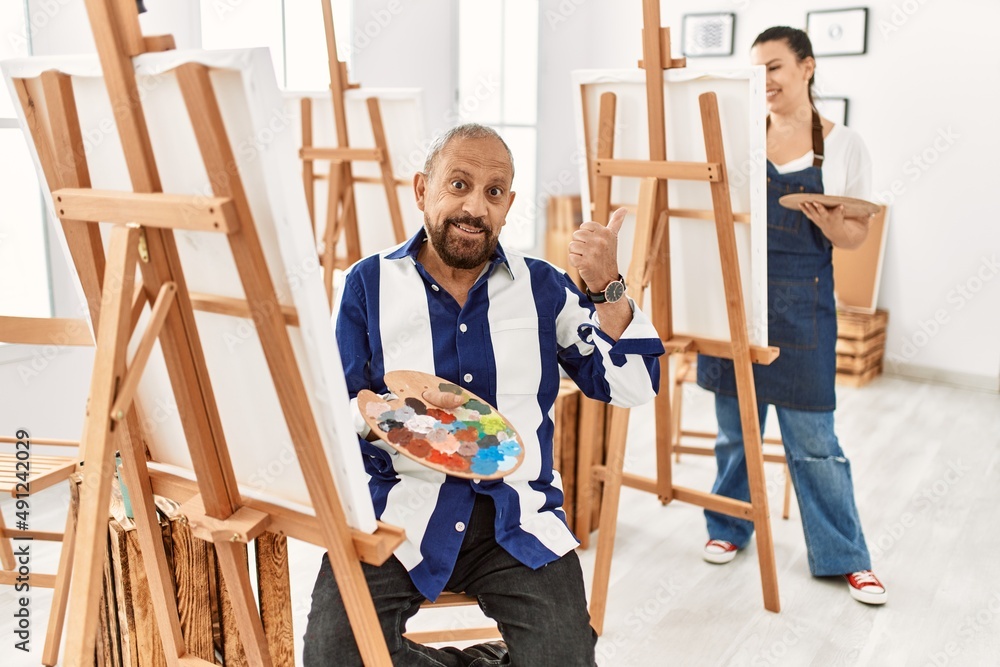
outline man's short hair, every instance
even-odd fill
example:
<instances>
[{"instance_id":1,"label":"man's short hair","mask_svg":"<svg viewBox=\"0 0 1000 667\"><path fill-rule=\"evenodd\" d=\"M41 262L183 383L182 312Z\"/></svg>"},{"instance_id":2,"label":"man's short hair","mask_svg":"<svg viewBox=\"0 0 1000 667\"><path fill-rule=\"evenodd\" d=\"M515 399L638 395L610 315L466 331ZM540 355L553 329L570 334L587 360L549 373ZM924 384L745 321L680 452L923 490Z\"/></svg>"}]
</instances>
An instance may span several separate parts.
<instances>
[{"instance_id":1,"label":"man's short hair","mask_svg":"<svg viewBox=\"0 0 1000 667\"><path fill-rule=\"evenodd\" d=\"M428 151L423 170L424 174L429 177L440 153L453 139L483 139L490 138L498 140L504 148L509 158L513 177L514 167L513 157L510 149L498 132L490 127L475 123L468 123L451 128L437 137L432 143Z\"/></svg>"}]
</instances>

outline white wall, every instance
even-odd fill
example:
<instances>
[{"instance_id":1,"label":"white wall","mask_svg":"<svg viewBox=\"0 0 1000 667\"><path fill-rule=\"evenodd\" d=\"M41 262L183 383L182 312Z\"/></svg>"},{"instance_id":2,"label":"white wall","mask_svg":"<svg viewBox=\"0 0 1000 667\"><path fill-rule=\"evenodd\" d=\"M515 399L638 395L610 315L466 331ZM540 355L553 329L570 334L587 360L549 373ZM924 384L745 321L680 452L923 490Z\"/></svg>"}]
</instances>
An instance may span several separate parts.
<instances>
[{"instance_id":1,"label":"white wall","mask_svg":"<svg viewBox=\"0 0 1000 667\"><path fill-rule=\"evenodd\" d=\"M458 119L453 107L457 86L457 62L456 9L452 0L355 0L351 41L353 52L353 69L350 80L366 87L417 87L423 90L426 136L430 137L454 125Z\"/></svg>"},{"instance_id":2,"label":"white wall","mask_svg":"<svg viewBox=\"0 0 1000 667\"><path fill-rule=\"evenodd\" d=\"M997 186L1000 139L993 120L1000 97L1000 46L993 32L1000 21L1000 4L992 0L967 0L957 4L923 0L874 0L862 4L869 8L868 53L861 56L819 58L816 86L828 95L846 96L850 99L849 124L864 137L874 162L873 191L892 206L879 306L889 311L886 371L998 391L1000 382L1000 226L987 193ZM633 67L640 56L641 3L586 0L543 0L540 31L543 62L540 79L539 184L558 180L575 153L568 76L571 69ZM805 28L806 11L858 6L857 0L805 0L794 2L669 0L661 3L663 24L671 26L675 57L679 56L682 14L721 11L737 13L733 57L688 59L689 68L746 64L753 37L774 24ZM577 191L575 170L569 191Z\"/></svg>"}]
</instances>

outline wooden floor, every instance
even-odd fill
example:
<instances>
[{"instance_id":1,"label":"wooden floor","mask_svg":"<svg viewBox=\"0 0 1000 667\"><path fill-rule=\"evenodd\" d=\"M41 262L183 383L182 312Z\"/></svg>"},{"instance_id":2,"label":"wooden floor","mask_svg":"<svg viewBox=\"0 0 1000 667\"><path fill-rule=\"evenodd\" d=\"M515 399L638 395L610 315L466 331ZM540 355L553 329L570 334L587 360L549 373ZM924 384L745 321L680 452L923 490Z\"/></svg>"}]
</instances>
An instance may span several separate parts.
<instances>
[{"instance_id":1,"label":"wooden floor","mask_svg":"<svg viewBox=\"0 0 1000 667\"><path fill-rule=\"evenodd\" d=\"M855 665L924 667L1000 665L1000 397L996 395L882 377L863 389L838 389L837 433L852 463L858 504L876 571L889 588L890 602L880 609L853 602L842 581L809 577L797 508L786 522L779 517L783 478L779 465L767 466L783 612L775 615L763 609L754 547L728 565L718 567L701 561L700 550L706 537L701 510L677 503L663 508L653 496L624 489L605 632L598 645L598 661L601 666ZM0 652L4 665L38 665L50 596L49 591L32 591L32 654L14 651L13 618L17 596L11 587L0 588ZM304 631L311 587L320 552L314 546L290 544L296 635ZM475 610L420 612L411 629L480 626L485 619ZM685 389L685 427L714 429L711 396L692 386ZM714 459L686 455L675 471L678 483L708 489L714 476ZM32 510L33 527L59 529L67 495L60 489L38 499ZM625 468L640 472L652 469L651 439L634 428ZM56 554L37 544L33 564L36 571L53 570ZM593 549L580 553L589 585L594 556ZM643 408L634 412L633 424L649 423L651 411ZM14 513L10 500L2 503L9 524Z\"/></svg>"}]
</instances>

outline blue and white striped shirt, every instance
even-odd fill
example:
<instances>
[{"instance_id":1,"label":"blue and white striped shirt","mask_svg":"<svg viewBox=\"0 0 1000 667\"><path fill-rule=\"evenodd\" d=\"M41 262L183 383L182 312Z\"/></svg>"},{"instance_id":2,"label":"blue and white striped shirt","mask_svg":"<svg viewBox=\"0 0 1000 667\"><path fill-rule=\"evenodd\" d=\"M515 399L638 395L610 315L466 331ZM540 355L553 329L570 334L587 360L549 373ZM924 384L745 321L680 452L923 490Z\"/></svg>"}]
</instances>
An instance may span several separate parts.
<instances>
[{"instance_id":1,"label":"blue and white striped shirt","mask_svg":"<svg viewBox=\"0 0 1000 667\"><path fill-rule=\"evenodd\" d=\"M406 243L360 261L350 269L336 301L336 333L351 399L363 388L385 394L384 373L395 370L415 370L433 374L460 385L494 405L516 428L526 449L523 464L504 479L478 482L447 476L400 455L383 443L360 440L376 514L384 522L405 527L406 541L394 552L422 594L434 601L450 578L477 493L490 495L496 506L496 541L522 563L536 569L572 550L579 544L566 525L560 476L553 468L553 413L562 367L587 396L622 406L635 406L653 399L659 382L659 357L664 351L655 328L633 303L633 320L617 342L599 330L594 308L563 271L544 261L498 248L461 308L416 259L426 237L423 228Z\"/></svg>"}]
</instances>

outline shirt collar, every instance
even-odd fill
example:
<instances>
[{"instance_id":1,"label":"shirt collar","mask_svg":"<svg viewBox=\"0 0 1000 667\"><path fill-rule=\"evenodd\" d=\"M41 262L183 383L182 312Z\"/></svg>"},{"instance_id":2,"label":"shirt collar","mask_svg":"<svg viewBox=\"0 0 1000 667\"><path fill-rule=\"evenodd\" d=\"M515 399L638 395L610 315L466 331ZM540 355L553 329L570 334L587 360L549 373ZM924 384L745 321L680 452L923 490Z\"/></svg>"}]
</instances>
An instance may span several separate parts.
<instances>
[{"instance_id":1,"label":"shirt collar","mask_svg":"<svg viewBox=\"0 0 1000 667\"><path fill-rule=\"evenodd\" d=\"M411 238L396 249L386 255L386 259L395 260L409 258L415 265L417 262L417 256L422 245L427 239L425 227L421 227ZM513 281L514 275L509 262L501 244L498 243L489 263L493 267L502 264L505 268L509 276Z\"/></svg>"}]
</instances>

